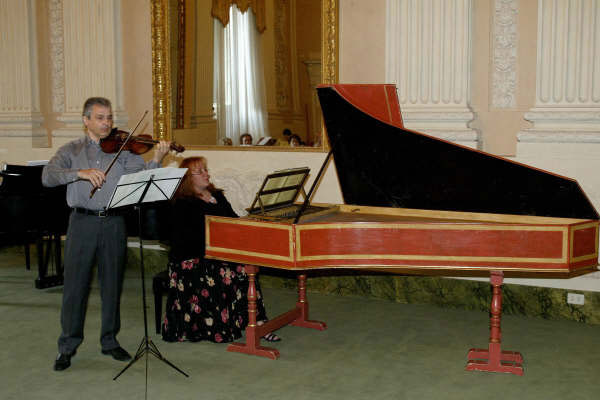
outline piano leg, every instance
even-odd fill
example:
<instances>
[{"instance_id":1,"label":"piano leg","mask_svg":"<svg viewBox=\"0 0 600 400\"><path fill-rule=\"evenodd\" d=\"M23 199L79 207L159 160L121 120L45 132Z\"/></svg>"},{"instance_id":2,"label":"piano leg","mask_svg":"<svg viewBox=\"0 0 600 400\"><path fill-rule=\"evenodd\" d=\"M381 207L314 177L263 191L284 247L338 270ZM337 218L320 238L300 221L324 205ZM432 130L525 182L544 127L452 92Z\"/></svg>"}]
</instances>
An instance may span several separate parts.
<instances>
[{"instance_id":1,"label":"piano leg","mask_svg":"<svg viewBox=\"0 0 600 400\"><path fill-rule=\"evenodd\" d=\"M26 241L24 245L24 249L26 262L26 269L29 270L30 270L30 249L29 244L30 246L29 239L26 235Z\"/></svg>"},{"instance_id":2,"label":"piano leg","mask_svg":"<svg viewBox=\"0 0 600 400\"><path fill-rule=\"evenodd\" d=\"M245 267L249 282L248 293L248 317L249 321L246 331L246 343L234 342L227 347L227 351L235 352L266 357L274 360L278 358L280 354L277 349L260 346L261 337L268 333L276 330L288 324L298 326L322 330L326 329L326 324L323 322L308 320L309 308L306 296L306 275L299 275L298 298L295 308L270 320L259 326L256 319L257 310L256 301L256 286L255 282L256 276L259 270L259 266L247 265Z\"/></svg>"},{"instance_id":3,"label":"piano leg","mask_svg":"<svg viewBox=\"0 0 600 400\"><path fill-rule=\"evenodd\" d=\"M38 278L36 278L35 284L36 288L43 288L44 285L40 284L47 278L48 272L48 266L52 245L52 243L44 233L40 233L36 241L37 252L38 258Z\"/></svg>"},{"instance_id":4,"label":"piano leg","mask_svg":"<svg viewBox=\"0 0 600 400\"><path fill-rule=\"evenodd\" d=\"M468 362L465 370L475 371L480 371L512 373L518 375L523 375L522 356L519 352L505 351L501 351L501 323L502 301L502 295L503 271L492 271L490 278L493 291L490 309L490 340L488 349L470 349L468 353Z\"/></svg>"},{"instance_id":5,"label":"piano leg","mask_svg":"<svg viewBox=\"0 0 600 400\"><path fill-rule=\"evenodd\" d=\"M64 270L63 272L62 255L62 244L61 235L57 233L53 235L54 243L54 251L55 269L55 273L59 278L62 285Z\"/></svg>"},{"instance_id":6,"label":"piano leg","mask_svg":"<svg viewBox=\"0 0 600 400\"><path fill-rule=\"evenodd\" d=\"M298 277L298 300L296 304L296 309L300 310L300 316L295 320L290 323L290 325L303 327L315 329L320 330L325 330L327 326L325 322L308 320L309 314L309 307L306 295L306 275L301 273Z\"/></svg>"},{"instance_id":7,"label":"piano leg","mask_svg":"<svg viewBox=\"0 0 600 400\"><path fill-rule=\"evenodd\" d=\"M35 287L38 289L43 289L58 286L63 284L63 271L61 253L61 236L55 232L41 235L37 240L38 258L38 276L35 281ZM52 259L54 266L54 275L48 275L48 265Z\"/></svg>"},{"instance_id":8,"label":"piano leg","mask_svg":"<svg viewBox=\"0 0 600 400\"><path fill-rule=\"evenodd\" d=\"M257 310L256 300L257 300L255 279L259 269L259 267L251 265L246 265L245 269L248 276L249 284L247 297L248 299L248 325L245 330L246 336L246 343L234 342L227 347L227 351L260 356L269 358L273 360L279 358L279 351L273 348L260 346L260 341L262 336L271 331L264 328L270 326L276 320L272 320L258 327L256 318Z\"/></svg>"}]
</instances>

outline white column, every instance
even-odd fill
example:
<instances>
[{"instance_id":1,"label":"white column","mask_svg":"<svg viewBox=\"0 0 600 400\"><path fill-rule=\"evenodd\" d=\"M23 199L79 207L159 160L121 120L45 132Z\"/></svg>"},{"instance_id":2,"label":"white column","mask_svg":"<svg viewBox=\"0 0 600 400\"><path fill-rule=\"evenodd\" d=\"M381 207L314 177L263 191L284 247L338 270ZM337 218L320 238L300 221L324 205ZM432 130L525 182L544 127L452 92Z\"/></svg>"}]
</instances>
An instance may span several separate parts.
<instances>
[{"instance_id":1,"label":"white column","mask_svg":"<svg viewBox=\"0 0 600 400\"><path fill-rule=\"evenodd\" d=\"M81 134L83 125L81 120L82 106L86 99L93 96L106 97L112 101L115 126L126 127L128 118L123 108L123 94L122 89L120 0L50 0L50 24L52 76L52 106L58 120L64 123L64 128L53 130L53 136L77 136Z\"/></svg>"},{"instance_id":2,"label":"white column","mask_svg":"<svg viewBox=\"0 0 600 400\"><path fill-rule=\"evenodd\" d=\"M600 143L600 3L596 0L538 0L537 68L535 107L525 114L525 119L533 123L532 128L518 133L519 142L591 142Z\"/></svg>"},{"instance_id":3,"label":"white column","mask_svg":"<svg viewBox=\"0 0 600 400\"><path fill-rule=\"evenodd\" d=\"M460 142L477 147L478 132L467 126L474 117L470 107L471 53L471 0L387 0L386 50L386 81L397 85L404 123L407 128L416 130L449 140Z\"/></svg>"},{"instance_id":4,"label":"white column","mask_svg":"<svg viewBox=\"0 0 600 400\"><path fill-rule=\"evenodd\" d=\"M21 1L7 0L0 0L0 74L0 137L31 137L33 147L48 147L47 133L41 127L42 117L40 111L40 101L36 29L36 13L34 0Z\"/></svg>"}]
</instances>

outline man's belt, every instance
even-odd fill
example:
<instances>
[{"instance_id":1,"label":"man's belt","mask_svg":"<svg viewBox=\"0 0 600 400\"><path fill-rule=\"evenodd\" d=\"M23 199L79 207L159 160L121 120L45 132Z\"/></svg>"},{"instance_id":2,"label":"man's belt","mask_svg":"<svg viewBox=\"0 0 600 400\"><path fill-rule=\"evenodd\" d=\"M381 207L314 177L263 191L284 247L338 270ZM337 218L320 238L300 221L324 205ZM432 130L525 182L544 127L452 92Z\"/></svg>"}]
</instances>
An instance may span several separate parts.
<instances>
[{"instance_id":1,"label":"man's belt","mask_svg":"<svg viewBox=\"0 0 600 400\"><path fill-rule=\"evenodd\" d=\"M120 212L115 210L93 210L82 208L75 207L73 210L74 212L87 215L91 215L99 217L115 216L120 215L124 215Z\"/></svg>"}]
</instances>

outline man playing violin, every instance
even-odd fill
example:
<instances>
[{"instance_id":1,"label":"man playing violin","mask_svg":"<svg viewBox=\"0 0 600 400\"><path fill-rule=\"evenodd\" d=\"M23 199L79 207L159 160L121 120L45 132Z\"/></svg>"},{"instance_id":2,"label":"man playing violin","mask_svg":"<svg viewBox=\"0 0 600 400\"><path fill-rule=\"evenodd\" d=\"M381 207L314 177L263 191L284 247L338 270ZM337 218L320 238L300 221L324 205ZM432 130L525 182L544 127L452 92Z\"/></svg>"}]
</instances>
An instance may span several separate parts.
<instances>
[{"instance_id":1,"label":"man playing violin","mask_svg":"<svg viewBox=\"0 0 600 400\"><path fill-rule=\"evenodd\" d=\"M62 146L43 169L42 180L44 186L67 185L67 203L73 210L70 216L65 246L64 267L64 285L61 315L61 333L58 340L58 354L53 369L60 371L69 367L78 347L83 342L84 321L93 265L97 262L101 299L101 327L100 340L102 353L120 361L131 360L130 354L122 348L116 338L120 328L120 300L126 256L127 235L123 215L105 209L118 181L122 175L159 167L170 148L170 142L160 141L156 147L152 161L144 162L141 156L127 151L121 152L111 168L107 169L116 155L103 152L100 146L100 140L105 138L111 133L113 122L112 108L109 100L101 97L93 97L86 100L83 109L83 119L86 135ZM93 195L89 194L93 188L98 188Z\"/></svg>"}]
</instances>

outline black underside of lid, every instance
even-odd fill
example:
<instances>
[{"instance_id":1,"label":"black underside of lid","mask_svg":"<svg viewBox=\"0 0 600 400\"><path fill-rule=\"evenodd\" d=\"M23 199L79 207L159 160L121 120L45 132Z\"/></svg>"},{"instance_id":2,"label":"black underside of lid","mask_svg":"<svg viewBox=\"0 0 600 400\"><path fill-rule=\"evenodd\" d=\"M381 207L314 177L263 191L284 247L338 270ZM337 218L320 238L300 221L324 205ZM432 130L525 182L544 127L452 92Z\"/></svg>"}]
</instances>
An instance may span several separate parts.
<instances>
[{"instance_id":1,"label":"black underside of lid","mask_svg":"<svg viewBox=\"0 0 600 400\"><path fill-rule=\"evenodd\" d=\"M330 144L332 148L337 172L345 203L369 206L523 215L591 219L598 219L598 214L576 181L482 152L386 124L357 109L337 93L332 87L318 88L318 93Z\"/></svg>"}]
</instances>

